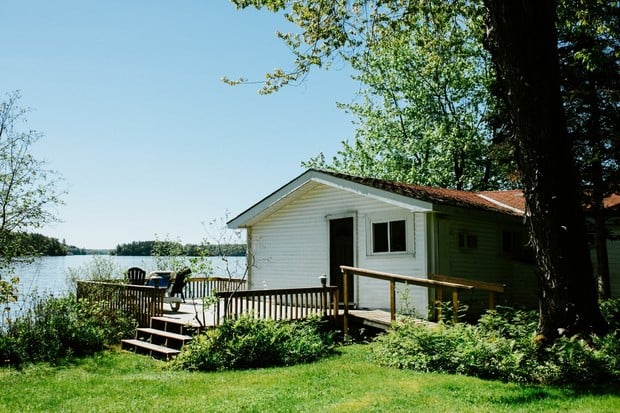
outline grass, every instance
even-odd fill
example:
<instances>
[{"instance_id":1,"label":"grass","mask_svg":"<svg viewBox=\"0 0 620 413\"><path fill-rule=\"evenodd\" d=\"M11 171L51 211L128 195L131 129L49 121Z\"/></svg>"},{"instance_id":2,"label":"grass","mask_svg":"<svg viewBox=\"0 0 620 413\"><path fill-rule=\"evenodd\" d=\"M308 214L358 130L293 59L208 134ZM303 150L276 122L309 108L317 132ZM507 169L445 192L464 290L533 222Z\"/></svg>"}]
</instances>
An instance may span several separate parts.
<instances>
[{"instance_id":1,"label":"grass","mask_svg":"<svg viewBox=\"0 0 620 413\"><path fill-rule=\"evenodd\" d=\"M367 359L367 347L359 344L342 348L340 354L316 363L285 368L209 373L176 372L165 369L165 363L123 352L106 352L56 367L43 364L30 366L21 371L0 368L0 383L4 384L0 396L0 411L25 412L212 412L393 412L430 411L453 412L620 412L620 387L579 390L566 387L528 386L489 381L461 376L419 373L379 367Z\"/></svg>"}]
</instances>

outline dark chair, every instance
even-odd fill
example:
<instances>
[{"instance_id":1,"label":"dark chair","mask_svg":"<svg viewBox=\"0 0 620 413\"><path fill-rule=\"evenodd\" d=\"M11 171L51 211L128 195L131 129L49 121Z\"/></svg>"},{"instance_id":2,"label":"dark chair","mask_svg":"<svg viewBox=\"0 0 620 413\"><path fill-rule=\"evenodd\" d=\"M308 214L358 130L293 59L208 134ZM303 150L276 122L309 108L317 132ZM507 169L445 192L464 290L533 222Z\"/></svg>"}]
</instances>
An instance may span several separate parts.
<instances>
[{"instance_id":1,"label":"dark chair","mask_svg":"<svg viewBox=\"0 0 620 413\"><path fill-rule=\"evenodd\" d=\"M178 272L176 274L173 285L172 286L169 295L173 297L178 294L179 294L185 303L185 298L183 290L191 273L192 272L190 268L185 267Z\"/></svg>"},{"instance_id":2,"label":"dark chair","mask_svg":"<svg viewBox=\"0 0 620 413\"><path fill-rule=\"evenodd\" d=\"M129 283L133 285L144 285L145 283L146 271L138 267L132 267L127 270L127 275Z\"/></svg>"}]
</instances>

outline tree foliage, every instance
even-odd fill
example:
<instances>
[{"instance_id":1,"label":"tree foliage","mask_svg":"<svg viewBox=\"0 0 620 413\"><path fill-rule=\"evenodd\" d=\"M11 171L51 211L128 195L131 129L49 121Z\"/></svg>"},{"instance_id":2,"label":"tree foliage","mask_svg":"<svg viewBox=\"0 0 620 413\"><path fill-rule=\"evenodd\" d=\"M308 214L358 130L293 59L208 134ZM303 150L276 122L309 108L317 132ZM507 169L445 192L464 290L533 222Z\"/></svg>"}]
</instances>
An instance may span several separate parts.
<instances>
[{"instance_id":1,"label":"tree foliage","mask_svg":"<svg viewBox=\"0 0 620 413\"><path fill-rule=\"evenodd\" d=\"M55 238L36 233L19 233L14 235L18 238L18 242L22 251L28 255L37 256L63 256L68 254L68 247Z\"/></svg>"},{"instance_id":2,"label":"tree foliage","mask_svg":"<svg viewBox=\"0 0 620 413\"><path fill-rule=\"evenodd\" d=\"M12 276L12 264L16 258L28 255L30 251L17 234L39 228L45 224L55 220L53 208L62 203L61 197L65 191L59 190L60 178L58 173L47 169L44 162L35 158L31 153L32 146L41 138L41 134L25 127L25 116L27 111L17 105L21 94L14 92L6 95L5 100L0 103L0 272L0 303L14 299L16 294L15 280Z\"/></svg>"},{"instance_id":3,"label":"tree foliage","mask_svg":"<svg viewBox=\"0 0 620 413\"><path fill-rule=\"evenodd\" d=\"M190 244L182 244L178 242L170 241L154 241L134 241L130 243L117 245L113 253L114 255L125 256L151 256L155 255L168 256L178 255L195 256L245 256L246 244L224 244L220 245L208 244L204 245Z\"/></svg>"},{"instance_id":4,"label":"tree foliage","mask_svg":"<svg viewBox=\"0 0 620 413\"><path fill-rule=\"evenodd\" d=\"M488 121L494 102L489 86L493 78L489 56L482 44L482 9L479 4L461 0L447 3L431 2L410 2L406 11L398 21L389 20L376 23L366 40L366 51L346 57L359 75L354 76L366 87L362 92L363 102L340 106L359 117L354 143L343 142L343 148L329 164L322 155L307 162L305 166L417 184L463 189L493 189L510 185L506 178L511 162L498 162L499 148L492 144L492 129Z\"/></svg>"}]
</instances>

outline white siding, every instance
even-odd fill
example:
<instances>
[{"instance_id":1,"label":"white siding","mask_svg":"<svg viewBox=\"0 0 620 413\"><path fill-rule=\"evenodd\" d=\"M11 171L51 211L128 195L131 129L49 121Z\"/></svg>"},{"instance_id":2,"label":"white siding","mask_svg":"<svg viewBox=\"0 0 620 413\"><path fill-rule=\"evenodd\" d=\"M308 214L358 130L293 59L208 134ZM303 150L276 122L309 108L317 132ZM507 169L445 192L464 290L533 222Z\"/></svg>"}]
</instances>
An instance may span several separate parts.
<instances>
[{"instance_id":1,"label":"white siding","mask_svg":"<svg viewBox=\"0 0 620 413\"><path fill-rule=\"evenodd\" d=\"M282 208L252 227L252 245L255 256L255 266L251 271L251 288L279 288L315 286L319 285L318 276L329 273L329 217L353 216L355 224L355 265L364 268L426 278L425 220L422 213L415 214L370 198L325 186L319 186ZM409 234L409 242L414 243L413 254L368 255L366 240L368 219L379 214L399 214L410 217L414 222L415 234ZM388 282L364 279L355 279L355 298L358 305L363 308L389 308ZM421 288L413 289L413 303L421 314L425 314L427 302L427 291Z\"/></svg>"},{"instance_id":2,"label":"white siding","mask_svg":"<svg viewBox=\"0 0 620 413\"><path fill-rule=\"evenodd\" d=\"M414 212L367 197L320 184L255 224L251 230L251 243L255 256L255 267L251 269L251 289L319 286L319 275L329 274L329 220L346 216L354 217L355 229L355 266L367 269L425 278L431 270L447 275L506 284L506 293L497 297L497 303L536 306L536 282L532 265L504 257L501 250L503 229L524 229L519 218L459 208L442 208L437 212L438 232L427 227L427 212ZM366 241L371 228L370 221L382 217L406 217L411 223L408 242L413 246L410 253L373 255ZM355 302L361 308L389 308L389 282L359 277L354 280ZM425 317L430 294L427 288L399 285L398 306L401 311L413 310ZM488 294L484 292L464 293L461 298L475 308L487 308ZM477 248L468 250L459 247L458 235L462 230L477 237ZM427 245L429 233L437 234L437 250ZM427 256L437 260L438 266L429 266ZM400 296L406 292L408 297Z\"/></svg>"}]
</instances>

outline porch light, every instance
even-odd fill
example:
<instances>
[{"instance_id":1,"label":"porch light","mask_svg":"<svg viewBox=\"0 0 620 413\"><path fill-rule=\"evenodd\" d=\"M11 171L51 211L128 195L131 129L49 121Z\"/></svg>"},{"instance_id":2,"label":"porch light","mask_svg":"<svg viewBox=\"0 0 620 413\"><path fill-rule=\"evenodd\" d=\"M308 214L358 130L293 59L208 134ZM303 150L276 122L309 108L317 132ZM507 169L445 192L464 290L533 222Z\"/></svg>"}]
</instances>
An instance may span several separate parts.
<instances>
[{"instance_id":1,"label":"porch light","mask_svg":"<svg viewBox=\"0 0 620 413\"><path fill-rule=\"evenodd\" d=\"M321 283L322 287L326 287L327 283L327 275L324 274L318 277Z\"/></svg>"}]
</instances>

